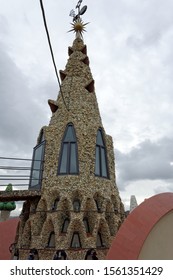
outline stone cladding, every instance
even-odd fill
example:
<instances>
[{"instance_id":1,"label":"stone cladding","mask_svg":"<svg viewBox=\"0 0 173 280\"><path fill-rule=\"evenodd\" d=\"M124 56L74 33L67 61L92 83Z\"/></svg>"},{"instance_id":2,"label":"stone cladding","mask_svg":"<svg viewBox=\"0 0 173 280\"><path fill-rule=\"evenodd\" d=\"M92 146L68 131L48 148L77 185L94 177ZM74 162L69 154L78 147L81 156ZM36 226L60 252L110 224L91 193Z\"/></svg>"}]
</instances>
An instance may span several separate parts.
<instances>
[{"instance_id":1,"label":"stone cladding","mask_svg":"<svg viewBox=\"0 0 173 280\"><path fill-rule=\"evenodd\" d=\"M124 210L116 184L114 152L112 137L105 133L100 115L94 87L94 81L89 66L89 61L86 46L81 38L75 38L73 45L69 50L69 58L65 70L60 72L62 82L60 92L56 101L50 100L48 102L52 111L52 115L49 126L46 126L41 129L38 139L38 144L43 133L45 140L44 166L41 193L41 198L32 199L24 203L21 219L17 232L16 241L20 259L26 259L30 249L35 247L38 251L39 259L52 259L56 250L61 249L65 250L68 259L84 259L88 249L95 248L99 259L104 259L111 244L124 218ZM74 125L77 140L79 169L79 174L73 175L58 175L58 168L59 164L62 139L66 128L70 122ZM109 178L104 178L95 176L95 160L96 138L99 127L102 129L107 155ZM79 232L81 244L81 248L71 248L71 243L73 232ZM47 246L49 238L51 232L55 232L55 245L51 248ZM67 232L62 233L62 224L67 217L70 221ZM80 200L80 210L76 212L73 208L74 199ZM83 220L84 218L88 219L90 230L87 234ZM101 235L102 241L102 246L97 247L97 241L98 231ZM56 210L51 207L57 198L59 200L57 206ZM95 200L99 207L98 211Z\"/></svg>"}]
</instances>

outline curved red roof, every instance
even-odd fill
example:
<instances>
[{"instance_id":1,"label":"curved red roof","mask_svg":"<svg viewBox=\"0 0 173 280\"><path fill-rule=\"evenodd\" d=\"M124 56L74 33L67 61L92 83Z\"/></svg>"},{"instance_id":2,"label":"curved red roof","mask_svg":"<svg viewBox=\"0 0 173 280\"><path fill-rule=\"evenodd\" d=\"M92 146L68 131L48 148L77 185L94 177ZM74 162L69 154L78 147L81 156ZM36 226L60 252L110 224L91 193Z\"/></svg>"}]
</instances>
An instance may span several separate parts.
<instances>
[{"instance_id":1,"label":"curved red roof","mask_svg":"<svg viewBox=\"0 0 173 280\"><path fill-rule=\"evenodd\" d=\"M13 218L6 221L0 222L0 260L10 260L11 256L9 249L10 245L14 242L16 233L16 229L19 221L19 218Z\"/></svg>"},{"instance_id":2,"label":"curved red roof","mask_svg":"<svg viewBox=\"0 0 173 280\"><path fill-rule=\"evenodd\" d=\"M134 260L138 259L139 254L141 250L145 240L155 224L166 214L173 209L173 193L162 193L157 195L151 197L151 198L147 199L132 211L128 216L120 228L108 252L106 259L109 260Z\"/></svg>"}]
</instances>

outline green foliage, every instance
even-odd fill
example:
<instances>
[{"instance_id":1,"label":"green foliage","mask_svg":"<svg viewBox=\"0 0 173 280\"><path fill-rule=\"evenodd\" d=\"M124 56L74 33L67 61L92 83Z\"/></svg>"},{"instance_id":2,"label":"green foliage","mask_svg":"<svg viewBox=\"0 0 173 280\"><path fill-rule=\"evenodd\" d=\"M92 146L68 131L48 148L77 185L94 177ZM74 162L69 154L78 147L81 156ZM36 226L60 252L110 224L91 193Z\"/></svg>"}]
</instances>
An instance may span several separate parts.
<instances>
[{"instance_id":1,"label":"green foliage","mask_svg":"<svg viewBox=\"0 0 173 280\"><path fill-rule=\"evenodd\" d=\"M16 205L14 201L10 202L0 202L0 210L3 211L11 211L15 209L16 207ZM11 192L13 190L12 185L13 184L8 184L5 190L7 192Z\"/></svg>"},{"instance_id":2,"label":"green foliage","mask_svg":"<svg viewBox=\"0 0 173 280\"><path fill-rule=\"evenodd\" d=\"M8 184L5 191L9 192L13 190L11 182L10 184Z\"/></svg>"}]
</instances>

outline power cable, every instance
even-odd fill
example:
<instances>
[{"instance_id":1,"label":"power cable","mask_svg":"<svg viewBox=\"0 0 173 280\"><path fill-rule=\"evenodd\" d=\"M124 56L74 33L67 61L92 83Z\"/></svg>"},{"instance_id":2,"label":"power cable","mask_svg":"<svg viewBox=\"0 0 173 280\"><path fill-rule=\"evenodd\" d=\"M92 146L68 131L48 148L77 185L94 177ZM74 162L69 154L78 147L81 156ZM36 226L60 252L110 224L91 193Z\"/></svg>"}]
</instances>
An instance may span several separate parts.
<instances>
[{"instance_id":1,"label":"power cable","mask_svg":"<svg viewBox=\"0 0 173 280\"><path fill-rule=\"evenodd\" d=\"M0 157L0 159L5 159L9 160L7 159L12 160L19 160L28 161L32 161L32 159L16 158L6 157Z\"/></svg>"},{"instance_id":2,"label":"power cable","mask_svg":"<svg viewBox=\"0 0 173 280\"><path fill-rule=\"evenodd\" d=\"M56 75L60 89L60 90L64 104L68 112L68 110L67 105L66 105L62 90L59 78L57 69L54 57L53 50L51 44L49 33L46 21L46 18L43 4L42 0L40 0L40 4L42 12L43 19L46 32L49 46L51 54L54 67Z\"/></svg>"}]
</instances>

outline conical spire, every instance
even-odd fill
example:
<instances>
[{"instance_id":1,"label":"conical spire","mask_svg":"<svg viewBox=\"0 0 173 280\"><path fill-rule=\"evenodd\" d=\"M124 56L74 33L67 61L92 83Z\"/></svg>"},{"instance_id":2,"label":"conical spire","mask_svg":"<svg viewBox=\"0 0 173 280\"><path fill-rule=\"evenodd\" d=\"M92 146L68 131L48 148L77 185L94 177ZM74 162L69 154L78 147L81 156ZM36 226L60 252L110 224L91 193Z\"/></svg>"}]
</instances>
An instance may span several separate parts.
<instances>
[{"instance_id":1,"label":"conical spire","mask_svg":"<svg viewBox=\"0 0 173 280\"><path fill-rule=\"evenodd\" d=\"M115 172L114 153L112 137L106 134L101 119L95 92L94 80L89 65L89 59L87 55L87 48L80 34L73 42L72 46L68 50L69 58L64 70L60 71L61 83L60 93L55 101L51 100L48 101L52 112L52 115L49 126L43 127L38 138L38 143L34 150L33 162L41 162L33 173L33 182L38 182L41 189L41 198L30 205L30 200L24 208L26 215L22 218L21 225L22 230L18 240L18 247L27 246L24 250L20 252L21 259L26 258L26 249L37 248L40 259L52 259L56 251L60 252L68 256L68 259L88 259L92 258L91 251L97 253L98 259L104 259L107 252L116 233L124 218L124 211L115 180ZM84 10L80 9L81 0L77 4L78 13L75 17L75 22L80 19L80 16ZM29 213L32 208L34 213ZM38 181L34 178L39 176ZM75 31L78 35L79 30Z\"/></svg>"},{"instance_id":2,"label":"conical spire","mask_svg":"<svg viewBox=\"0 0 173 280\"><path fill-rule=\"evenodd\" d=\"M91 73L89 65L89 59L87 55L87 48L82 39L80 38L76 38L73 43L72 47L69 47L69 58L64 71L60 71L61 82L61 90L59 95L56 101L49 100L49 104L53 113L52 118L50 124L54 124L58 122L63 119L72 118L78 118L78 122L80 117L83 119L84 115L86 115L87 121L91 120L95 122L98 126L102 126L98 105L95 93L94 80Z\"/></svg>"}]
</instances>

